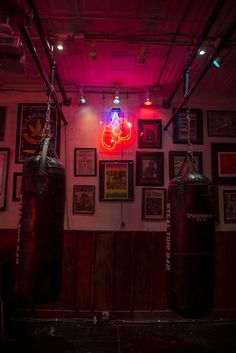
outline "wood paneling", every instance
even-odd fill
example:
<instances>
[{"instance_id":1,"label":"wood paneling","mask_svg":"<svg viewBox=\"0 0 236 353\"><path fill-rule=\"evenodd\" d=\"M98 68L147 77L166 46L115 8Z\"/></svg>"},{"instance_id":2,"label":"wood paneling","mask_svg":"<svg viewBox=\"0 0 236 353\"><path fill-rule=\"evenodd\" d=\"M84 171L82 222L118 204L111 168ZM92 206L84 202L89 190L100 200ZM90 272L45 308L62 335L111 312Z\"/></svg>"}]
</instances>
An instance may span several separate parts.
<instances>
[{"instance_id":1,"label":"wood paneling","mask_svg":"<svg viewBox=\"0 0 236 353\"><path fill-rule=\"evenodd\" d=\"M126 232L66 231L64 239L64 254L63 287L60 297L55 302L33 308L19 308L22 315L29 315L31 309L31 316L54 317L60 313L61 317L75 316L79 317L82 315L91 316L93 312L108 311L118 315L132 315L142 312L150 313L157 312L160 317L162 311L168 309L166 301L165 245L165 232ZM236 232L217 232L216 237L215 300L214 310L232 314L236 312L236 259L235 255L236 241ZM14 259L17 230L0 230L0 250L7 249L12 249L12 255Z\"/></svg>"}]
</instances>

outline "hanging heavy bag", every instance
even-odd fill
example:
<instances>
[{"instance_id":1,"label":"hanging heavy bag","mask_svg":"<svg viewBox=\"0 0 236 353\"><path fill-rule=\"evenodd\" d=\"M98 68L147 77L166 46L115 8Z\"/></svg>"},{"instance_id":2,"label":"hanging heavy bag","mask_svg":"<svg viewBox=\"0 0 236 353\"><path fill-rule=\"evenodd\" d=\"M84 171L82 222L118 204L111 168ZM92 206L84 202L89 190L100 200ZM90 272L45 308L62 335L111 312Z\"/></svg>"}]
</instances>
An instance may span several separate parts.
<instances>
[{"instance_id":1,"label":"hanging heavy bag","mask_svg":"<svg viewBox=\"0 0 236 353\"><path fill-rule=\"evenodd\" d=\"M55 299L59 294L61 289L62 275L63 247L64 223L65 187L65 172L64 168L56 156L49 156L48 154L50 139L45 137L41 154L37 154L27 159L24 164L22 179L22 201L21 220L18 231L18 238L16 262L17 266L16 279L16 292L19 298L35 304L40 304L49 302ZM51 146L50 150L54 151Z\"/></svg>"},{"instance_id":2,"label":"hanging heavy bag","mask_svg":"<svg viewBox=\"0 0 236 353\"><path fill-rule=\"evenodd\" d=\"M213 205L213 188L211 183L208 178L194 171L189 171L189 162L186 158L183 175L179 175L170 181L168 189L167 218L166 264L167 276L167 283L168 303L171 309L180 315L191 318L197 318L208 314L212 310L214 294L214 253L215 231Z\"/></svg>"}]
</instances>

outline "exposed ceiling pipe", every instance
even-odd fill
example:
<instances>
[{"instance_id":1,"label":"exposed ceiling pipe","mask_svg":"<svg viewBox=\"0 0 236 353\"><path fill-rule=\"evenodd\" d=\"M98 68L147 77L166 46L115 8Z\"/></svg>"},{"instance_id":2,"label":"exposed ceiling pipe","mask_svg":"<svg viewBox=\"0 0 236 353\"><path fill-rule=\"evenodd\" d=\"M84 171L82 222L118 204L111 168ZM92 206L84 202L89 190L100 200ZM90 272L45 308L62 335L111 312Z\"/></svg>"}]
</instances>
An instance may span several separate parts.
<instances>
[{"instance_id":1,"label":"exposed ceiling pipe","mask_svg":"<svg viewBox=\"0 0 236 353\"><path fill-rule=\"evenodd\" d=\"M49 92L52 92L52 98L58 110L60 118L62 119L65 125L67 125L68 124L58 102L56 94L50 82L47 74L45 70L42 65L36 50L31 40L29 33L27 29L24 25L18 25L18 26L21 33L24 39L33 58L37 66L43 80Z\"/></svg>"},{"instance_id":2,"label":"exposed ceiling pipe","mask_svg":"<svg viewBox=\"0 0 236 353\"><path fill-rule=\"evenodd\" d=\"M165 108L169 108L172 101L184 77L185 73L190 67L196 56L204 40L206 39L207 35L219 14L225 2L224 0L218 0L202 32L192 52L187 61L179 78L173 90L167 99L163 101L163 105Z\"/></svg>"},{"instance_id":3,"label":"exposed ceiling pipe","mask_svg":"<svg viewBox=\"0 0 236 353\"><path fill-rule=\"evenodd\" d=\"M193 93L204 76L207 72L210 67L211 67L214 60L219 54L226 44L227 42L234 32L236 28L236 20L235 18L228 30L224 36L221 40L218 46L215 50L200 74L191 88L184 95L182 99L177 108L167 123L164 127L164 130L167 130L168 127L171 123L176 115L184 105L185 103L190 97Z\"/></svg>"},{"instance_id":4,"label":"exposed ceiling pipe","mask_svg":"<svg viewBox=\"0 0 236 353\"><path fill-rule=\"evenodd\" d=\"M33 18L43 46L49 62L49 65L52 66L54 62L51 52L51 47L49 43L46 39L44 30L37 9L35 5L34 0L28 0L29 5L30 7L33 11ZM68 98L65 91L58 69L55 66L55 78L58 84L61 93L63 98L63 104L68 107L71 103L71 98Z\"/></svg>"}]
</instances>

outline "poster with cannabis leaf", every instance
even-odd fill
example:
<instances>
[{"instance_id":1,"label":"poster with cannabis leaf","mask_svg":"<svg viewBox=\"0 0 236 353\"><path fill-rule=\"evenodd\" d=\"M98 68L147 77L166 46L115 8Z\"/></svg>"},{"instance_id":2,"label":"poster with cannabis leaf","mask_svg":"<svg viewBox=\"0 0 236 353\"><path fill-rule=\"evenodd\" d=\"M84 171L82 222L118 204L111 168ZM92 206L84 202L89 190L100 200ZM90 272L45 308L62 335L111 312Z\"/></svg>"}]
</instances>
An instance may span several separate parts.
<instances>
[{"instance_id":1,"label":"poster with cannabis leaf","mask_svg":"<svg viewBox=\"0 0 236 353\"><path fill-rule=\"evenodd\" d=\"M19 103L18 106L18 116L17 129L16 146L16 150L15 163L23 163L26 158L31 157L34 153L37 147L40 143L43 129L45 123L46 115L47 105L42 103ZM58 113L57 109L55 105L51 105L50 123L51 127L51 140L55 149L59 156L60 140L60 120L58 117Z\"/></svg>"}]
</instances>

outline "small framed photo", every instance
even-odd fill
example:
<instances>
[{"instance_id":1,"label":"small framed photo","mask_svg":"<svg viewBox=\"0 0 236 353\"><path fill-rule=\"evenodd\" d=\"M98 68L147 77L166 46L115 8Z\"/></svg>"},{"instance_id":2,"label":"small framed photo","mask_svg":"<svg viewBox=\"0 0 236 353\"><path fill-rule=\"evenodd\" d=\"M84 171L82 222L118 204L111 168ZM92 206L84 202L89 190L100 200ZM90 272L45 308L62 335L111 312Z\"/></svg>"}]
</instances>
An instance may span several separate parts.
<instances>
[{"instance_id":1,"label":"small framed photo","mask_svg":"<svg viewBox=\"0 0 236 353\"><path fill-rule=\"evenodd\" d=\"M162 152L136 152L136 185L151 186L160 186L164 185L164 153Z\"/></svg>"},{"instance_id":2,"label":"small framed photo","mask_svg":"<svg viewBox=\"0 0 236 353\"><path fill-rule=\"evenodd\" d=\"M190 140L192 144L203 144L203 119L202 110L200 109L191 109L190 112ZM185 109L181 109L180 111L175 117L173 121L173 143L178 144L186 144L187 142L188 131L187 128L187 118L186 116L187 114ZM174 113L175 109L173 109Z\"/></svg>"},{"instance_id":3,"label":"small framed photo","mask_svg":"<svg viewBox=\"0 0 236 353\"><path fill-rule=\"evenodd\" d=\"M236 111L207 111L208 136L229 137L236 137Z\"/></svg>"},{"instance_id":4,"label":"small framed photo","mask_svg":"<svg viewBox=\"0 0 236 353\"><path fill-rule=\"evenodd\" d=\"M0 211L4 211L6 208L6 197L7 189L8 177L9 159L10 149L8 148L0 148Z\"/></svg>"},{"instance_id":5,"label":"small framed photo","mask_svg":"<svg viewBox=\"0 0 236 353\"><path fill-rule=\"evenodd\" d=\"M143 188L142 197L142 218L145 220L160 221L165 220L166 216L166 189L152 188Z\"/></svg>"},{"instance_id":6,"label":"small framed photo","mask_svg":"<svg viewBox=\"0 0 236 353\"><path fill-rule=\"evenodd\" d=\"M228 190L223 190L223 194L224 210L224 222L227 223L236 223L236 189L232 190L230 190L226 189Z\"/></svg>"},{"instance_id":7,"label":"small framed photo","mask_svg":"<svg viewBox=\"0 0 236 353\"><path fill-rule=\"evenodd\" d=\"M169 179L175 178L179 173L187 156L187 152L183 151L170 151L169 154ZM195 163L195 168L197 172L202 172L202 152L194 152L193 155Z\"/></svg>"},{"instance_id":8,"label":"small framed photo","mask_svg":"<svg viewBox=\"0 0 236 353\"><path fill-rule=\"evenodd\" d=\"M3 141L4 140L5 130L5 121L6 107L4 106L0 106L0 141Z\"/></svg>"},{"instance_id":9,"label":"small framed photo","mask_svg":"<svg viewBox=\"0 0 236 353\"><path fill-rule=\"evenodd\" d=\"M46 118L47 104L41 103L20 103L18 106L17 139L16 140L16 148L15 163L23 163L26 158L33 156L34 152L41 141L43 129L45 122ZM58 111L56 106L52 104L51 107L50 121L51 129L51 138L52 144L58 155L59 155L60 151L60 120L58 115Z\"/></svg>"},{"instance_id":10,"label":"small framed photo","mask_svg":"<svg viewBox=\"0 0 236 353\"><path fill-rule=\"evenodd\" d=\"M96 176L97 174L97 163L96 148L75 148L74 151L74 175L77 176Z\"/></svg>"},{"instance_id":11,"label":"small framed photo","mask_svg":"<svg viewBox=\"0 0 236 353\"><path fill-rule=\"evenodd\" d=\"M13 188L12 201L20 201L21 197L22 189L22 173L15 172L13 175Z\"/></svg>"},{"instance_id":12,"label":"small framed photo","mask_svg":"<svg viewBox=\"0 0 236 353\"><path fill-rule=\"evenodd\" d=\"M215 184L236 184L236 143L211 143L211 151L212 173L212 179Z\"/></svg>"},{"instance_id":13,"label":"small framed photo","mask_svg":"<svg viewBox=\"0 0 236 353\"><path fill-rule=\"evenodd\" d=\"M132 201L134 197L133 176L133 160L104 160L99 162L99 197L100 201Z\"/></svg>"},{"instance_id":14,"label":"small framed photo","mask_svg":"<svg viewBox=\"0 0 236 353\"><path fill-rule=\"evenodd\" d=\"M138 122L138 147L141 148L162 148L162 124L161 120L143 120L139 119Z\"/></svg>"},{"instance_id":15,"label":"small framed photo","mask_svg":"<svg viewBox=\"0 0 236 353\"><path fill-rule=\"evenodd\" d=\"M95 186L93 185L74 185L73 190L73 213L78 214L94 214L95 204Z\"/></svg>"}]
</instances>

